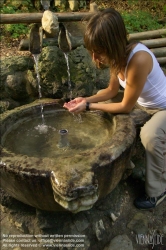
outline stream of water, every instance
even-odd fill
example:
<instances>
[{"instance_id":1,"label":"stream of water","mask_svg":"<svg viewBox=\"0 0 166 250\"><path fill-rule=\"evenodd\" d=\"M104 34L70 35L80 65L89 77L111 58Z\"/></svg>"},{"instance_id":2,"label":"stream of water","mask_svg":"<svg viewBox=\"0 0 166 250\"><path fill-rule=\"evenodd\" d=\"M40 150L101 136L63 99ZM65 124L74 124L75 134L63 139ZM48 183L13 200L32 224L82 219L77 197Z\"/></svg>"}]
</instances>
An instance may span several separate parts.
<instances>
[{"instance_id":1,"label":"stream of water","mask_svg":"<svg viewBox=\"0 0 166 250\"><path fill-rule=\"evenodd\" d=\"M38 87L39 99L43 98L42 97L41 87L40 82L40 76L38 66L40 54L33 54L33 56L36 68L37 81ZM36 129L38 129L40 133L47 133L48 129L47 125L45 125L45 122L43 109L43 105L44 104L40 103L41 110L42 124L38 125Z\"/></svg>"},{"instance_id":2,"label":"stream of water","mask_svg":"<svg viewBox=\"0 0 166 250\"><path fill-rule=\"evenodd\" d=\"M46 134L48 131L48 127L45 123L45 119L43 110L43 106L42 102L40 103L41 113L42 123L37 125L35 128L41 134ZM39 100L42 98L42 94L40 82L40 78L39 69L38 67L40 54L33 54L33 56L36 68L37 82L38 86ZM67 68L68 80L69 98L70 102L72 99L72 94L73 96L72 90L70 74L69 60L68 53L64 53L65 61L66 59ZM79 123L80 123L84 122L82 120L81 114L75 115L73 113L74 120Z\"/></svg>"},{"instance_id":3,"label":"stream of water","mask_svg":"<svg viewBox=\"0 0 166 250\"><path fill-rule=\"evenodd\" d=\"M64 56L66 60L67 67L68 81L69 96L69 99L71 102L72 98L72 94L73 95L72 91L71 80L70 75L70 71L69 60L68 53L64 53ZM82 119L81 114L74 115L73 113L74 119L74 120L80 123L82 122Z\"/></svg>"},{"instance_id":4,"label":"stream of water","mask_svg":"<svg viewBox=\"0 0 166 250\"><path fill-rule=\"evenodd\" d=\"M72 91L71 84L70 73L69 60L68 53L64 53L65 59L66 59L67 67L68 81L69 96L69 99L71 102L72 98Z\"/></svg>"}]
</instances>

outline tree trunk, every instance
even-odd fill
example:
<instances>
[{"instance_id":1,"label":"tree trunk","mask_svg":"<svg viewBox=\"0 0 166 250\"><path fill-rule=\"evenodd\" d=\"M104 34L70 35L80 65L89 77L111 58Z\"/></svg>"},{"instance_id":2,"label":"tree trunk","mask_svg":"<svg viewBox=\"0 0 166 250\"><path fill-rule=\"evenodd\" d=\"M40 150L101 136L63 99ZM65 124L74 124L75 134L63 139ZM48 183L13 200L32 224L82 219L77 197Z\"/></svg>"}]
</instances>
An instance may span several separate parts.
<instances>
[{"instance_id":1,"label":"tree trunk","mask_svg":"<svg viewBox=\"0 0 166 250\"><path fill-rule=\"evenodd\" d=\"M3 24L8 24L25 23L41 23L41 18L42 20L43 13L23 13L19 14L1 14L0 23ZM91 12L71 12L69 13L55 13L58 17L58 21L61 22L79 21L83 20L84 19L88 20L93 14L93 12L89 13Z\"/></svg>"},{"instance_id":2,"label":"tree trunk","mask_svg":"<svg viewBox=\"0 0 166 250\"><path fill-rule=\"evenodd\" d=\"M149 48L155 48L162 47L166 46L166 38L155 38L157 39L143 40L139 41L141 42Z\"/></svg>"},{"instance_id":3,"label":"tree trunk","mask_svg":"<svg viewBox=\"0 0 166 250\"><path fill-rule=\"evenodd\" d=\"M157 59L160 65L161 64L166 64L166 57L161 57L157 58Z\"/></svg>"},{"instance_id":4,"label":"tree trunk","mask_svg":"<svg viewBox=\"0 0 166 250\"><path fill-rule=\"evenodd\" d=\"M164 36L165 38L166 36L166 29L160 29L152 31L141 32L137 33L129 34L129 41L138 40L140 40L138 41L148 39L155 38L160 38Z\"/></svg>"},{"instance_id":5,"label":"tree trunk","mask_svg":"<svg viewBox=\"0 0 166 250\"><path fill-rule=\"evenodd\" d=\"M166 57L166 47L161 47L163 48L157 48L151 49L151 50L157 58L160 57Z\"/></svg>"}]
</instances>

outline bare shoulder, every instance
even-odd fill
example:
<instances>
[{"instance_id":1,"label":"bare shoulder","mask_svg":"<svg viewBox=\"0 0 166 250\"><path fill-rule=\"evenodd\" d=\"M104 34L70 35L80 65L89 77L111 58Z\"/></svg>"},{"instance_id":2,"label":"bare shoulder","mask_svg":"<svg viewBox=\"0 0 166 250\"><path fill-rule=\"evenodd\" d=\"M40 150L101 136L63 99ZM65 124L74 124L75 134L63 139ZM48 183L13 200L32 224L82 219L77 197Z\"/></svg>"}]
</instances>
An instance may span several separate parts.
<instances>
[{"instance_id":1,"label":"bare shoulder","mask_svg":"<svg viewBox=\"0 0 166 250\"><path fill-rule=\"evenodd\" d=\"M145 72L149 74L151 72L153 65L153 61L152 57L148 52L144 51L139 51L135 53L131 59L128 66L128 70L134 70L134 69L139 72L142 71L142 73Z\"/></svg>"}]
</instances>

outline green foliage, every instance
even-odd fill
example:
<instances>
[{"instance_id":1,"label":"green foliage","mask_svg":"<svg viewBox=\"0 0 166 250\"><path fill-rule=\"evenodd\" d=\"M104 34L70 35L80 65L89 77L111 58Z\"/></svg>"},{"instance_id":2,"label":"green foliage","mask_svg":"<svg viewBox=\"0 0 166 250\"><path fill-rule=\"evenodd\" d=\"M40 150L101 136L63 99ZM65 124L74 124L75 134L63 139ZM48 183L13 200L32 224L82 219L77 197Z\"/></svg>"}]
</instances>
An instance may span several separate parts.
<instances>
[{"instance_id":1,"label":"green foliage","mask_svg":"<svg viewBox=\"0 0 166 250\"><path fill-rule=\"evenodd\" d=\"M12 14L16 13L16 8L15 7L11 5L6 5L8 6L4 5L2 9L1 7L1 13L4 14Z\"/></svg>"},{"instance_id":2,"label":"green foliage","mask_svg":"<svg viewBox=\"0 0 166 250\"><path fill-rule=\"evenodd\" d=\"M20 24L5 24L4 26L6 33L7 31L9 35L10 34L13 38L17 38L21 35L27 34L29 30L30 29L26 26L28 25Z\"/></svg>"},{"instance_id":3,"label":"green foliage","mask_svg":"<svg viewBox=\"0 0 166 250\"><path fill-rule=\"evenodd\" d=\"M166 15L166 5L164 5L163 7L163 11Z\"/></svg>"},{"instance_id":4,"label":"green foliage","mask_svg":"<svg viewBox=\"0 0 166 250\"><path fill-rule=\"evenodd\" d=\"M132 13L129 13L125 12L121 13L125 23L128 33L140 32L143 31L159 29L163 27L162 25L157 22L157 18L152 17L150 13L145 12L138 10L140 11L132 11Z\"/></svg>"},{"instance_id":5,"label":"green foliage","mask_svg":"<svg viewBox=\"0 0 166 250\"><path fill-rule=\"evenodd\" d=\"M19 35L23 35L28 33L28 26L24 24L4 24L1 28L2 32L1 33L1 37L6 36L10 36L13 38L17 38L21 36ZM28 8L31 7L31 0L24 0L19 3L19 1L16 2L20 5L15 5L14 6L14 2L15 1L11 0L6 4L5 3L1 9L1 13L4 14L12 14L24 12L29 12Z\"/></svg>"},{"instance_id":6,"label":"green foliage","mask_svg":"<svg viewBox=\"0 0 166 250\"><path fill-rule=\"evenodd\" d=\"M4 14L11 14L25 12L29 12L31 11L33 7L32 2L31 0L8 0L7 3L3 4L2 8L1 9L1 13Z\"/></svg>"},{"instance_id":7,"label":"green foliage","mask_svg":"<svg viewBox=\"0 0 166 250\"><path fill-rule=\"evenodd\" d=\"M139 0L133 0L135 1L131 0L128 0L128 4L131 5L136 4L134 3L138 3Z\"/></svg>"}]
</instances>

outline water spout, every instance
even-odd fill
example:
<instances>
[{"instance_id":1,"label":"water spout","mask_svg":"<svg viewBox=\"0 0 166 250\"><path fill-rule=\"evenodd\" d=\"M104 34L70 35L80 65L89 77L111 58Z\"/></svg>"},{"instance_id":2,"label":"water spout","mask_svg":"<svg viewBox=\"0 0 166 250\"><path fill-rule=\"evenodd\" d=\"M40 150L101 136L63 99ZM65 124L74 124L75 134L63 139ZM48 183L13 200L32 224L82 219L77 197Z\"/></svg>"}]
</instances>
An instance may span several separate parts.
<instances>
[{"instance_id":1,"label":"water spout","mask_svg":"<svg viewBox=\"0 0 166 250\"><path fill-rule=\"evenodd\" d=\"M71 41L70 34L66 28L63 23L59 23L59 28L58 43L60 49L65 53L67 53L71 51L72 47Z\"/></svg>"},{"instance_id":2,"label":"water spout","mask_svg":"<svg viewBox=\"0 0 166 250\"><path fill-rule=\"evenodd\" d=\"M41 0L41 3L44 9L45 10L49 10L50 4L50 0Z\"/></svg>"},{"instance_id":3,"label":"water spout","mask_svg":"<svg viewBox=\"0 0 166 250\"><path fill-rule=\"evenodd\" d=\"M33 54L40 54L42 50L43 34L42 26L41 28L38 24L34 24L31 29L30 31L29 46L29 51Z\"/></svg>"},{"instance_id":4,"label":"water spout","mask_svg":"<svg viewBox=\"0 0 166 250\"><path fill-rule=\"evenodd\" d=\"M60 138L59 145L58 143L59 148L69 147L67 146L69 146L68 135L68 130L66 129L61 129L60 131L59 129Z\"/></svg>"}]
</instances>

